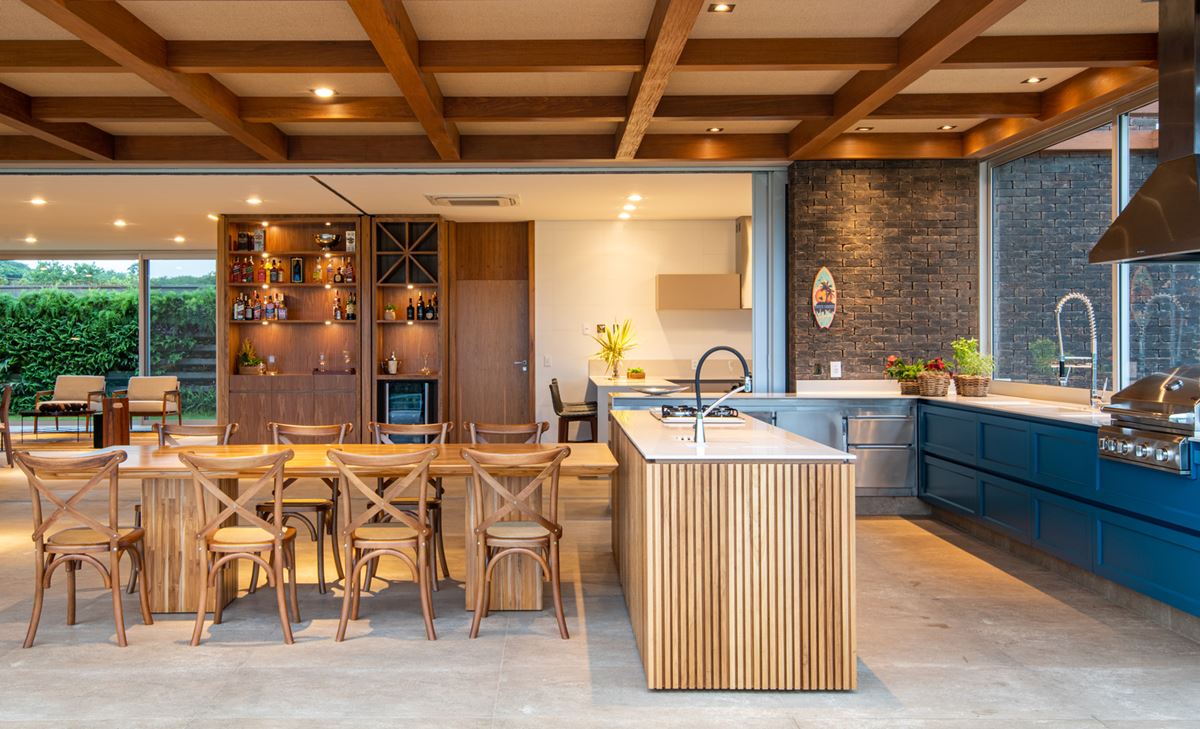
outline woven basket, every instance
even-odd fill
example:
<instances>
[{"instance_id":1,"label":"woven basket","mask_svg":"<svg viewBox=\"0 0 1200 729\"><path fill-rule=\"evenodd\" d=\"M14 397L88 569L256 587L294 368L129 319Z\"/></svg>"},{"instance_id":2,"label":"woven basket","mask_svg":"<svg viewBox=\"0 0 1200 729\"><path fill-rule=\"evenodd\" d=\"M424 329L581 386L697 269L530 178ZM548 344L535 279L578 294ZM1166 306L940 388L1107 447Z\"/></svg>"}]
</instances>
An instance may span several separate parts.
<instances>
[{"instance_id":1,"label":"woven basket","mask_svg":"<svg viewBox=\"0 0 1200 729\"><path fill-rule=\"evenodd\" d=\"M919 389L919 395L926 397L943 397L948 394L951 378L944 374L923 373L918 377Z\"/></svg>"},{"instance_id":2,"label":"woven basket","mask_svg":"<svg viewBox=\"0 0 1200 729\"><path fill-rule=\"evenodd\" d=\"M901 395L920 395L920 385L918 380L899 380Z\"/></svg>"},{"instance_id":3,"label":"woven basket","mask_svg":"<svg viewBox=\"0 0 1200 729\"><path fill-rule=\"evenodd\" d=\"M955 381L956 391L958 395L968 397L983 397L987 396L991 381L991 377L981 376L977 376L955 375Z\"/></svg>"}]
</instances>

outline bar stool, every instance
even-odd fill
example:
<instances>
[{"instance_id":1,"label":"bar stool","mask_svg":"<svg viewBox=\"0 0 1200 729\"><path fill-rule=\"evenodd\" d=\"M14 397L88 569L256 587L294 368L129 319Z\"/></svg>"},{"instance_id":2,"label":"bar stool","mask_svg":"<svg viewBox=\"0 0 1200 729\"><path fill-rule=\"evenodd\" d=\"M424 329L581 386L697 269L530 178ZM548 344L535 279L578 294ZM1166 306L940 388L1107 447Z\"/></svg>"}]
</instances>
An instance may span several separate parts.
<instances>
[{"instance_id":1,"label":"bar stool","mask_svg":"<svg viewBox=\"0 0 1200 729\"><path fill-rule=\"evenodd\" d=\"M282 501L284 464L295 456L292 450L258 456L234 457L204 457L185 452L178 457L191 471L199 520L202 525L196 535L203 546L201 580L196 619L190 645L198 647L203 629L209 589L216 589L213 625L221 624L224 598L222 586L218 578L222 569L232 562L244 559L264 568L268 577L268 585L275 588L279 615L286 645L294 642L289 620L284 585L284 568L290 572L290 592L294 622L300 621L296 583L295 539L296 529L283 525ZM220 480L245 478L266 469L248 488L232 498L221 487ZM270 487L273 520L264 519L250 505L263 489ZM206 492L226 507L215 516L208 518L206 506ZM221 526L228 518L242 516L250 525ZM270 553L270 563L261 555Z\"/></svg>"},{"instance_id":2,"label":"bar stool","mask_svg":"<svg viewBox=\"0 0 1200 729\"><path fill-rule=\"evenodd\" d=\"M431 583L433 574L430 546L432 531L428 510L429 467L440 451L435 447L416 452L384 455L363 455L334 450L328 451L327 456L339 472L340 497L343 501L338 533L348 573L336 641L344 641L348 620L359 618L362 571L384 555L397 557L409 567L417 584L428 640L437 640L433 624ZM367 498L369 505L356 518L353 514L353 499L355 495ZM364 477L382 480L387 483L381 495L364 481ZM415 499L415 513L395 506L397 499ZM411 497L401 496L407 491L416 491ZM405 551L410 549L416 553L415 559Z\"/></svg>"},{"instance_id":3,"label":"bar stool","mask_svg":"<svg viewBox=\"0 0 1200 729\"><path fill-rule=\"evenodd\" d=\"M337 512L337 481L329 478L320 478L330 488L330 498L283 498L283 513L284 523L293 518L305 524L312 538L317 544L317 565L319 593L326 593L324 537L327 533L334 538ZM321 445L343 445L346 438L353 430L352 423L325 425L301 425L270 422L268 426L272 436L272 443L276 445L296 445L292 438L314 439ZM258 567L256 563L252 569L249 593L257 591ZM343 568L337 548L333 552L335 566L339 579L344 577ZM272 507L271 502L263 502L256 507L262 517L268 515ZM282 485L285 490L299 479L287 478Z\"/></svg>"},{"instance_id":4,"label":"bar stool","mask_svg":"<svg viewBox=\"0 0 1200 729\"><path fill-rule=\"evenodd\" d=\"M549 423L544 421L530 423L516 424L505 424L468 422L465 425L473 445L483 444L495 442L514 442L508 439L517 438L525 438L520 442L528 444L536 444L541 442L541 437L549 428Z\"/></svg>"},{"instance_id":5,"label":"bar stool","mask_svg":"<svg viewBox=\"0 0 1200 729\"><path fill-rule=\"evenodd\" d=\"M49 587L55 570L65 564L67 572L67 625L75 625L76 572L85 564L93 566L101 575L105 588L111 591L117 642L120 647L127 646L120 582L119 562L122 554L128 552L135 565L144 570L142 549L143 529L118 526L119 464L128 458L122 450L78 457L40 457L24 451L15 454L16 465L24 472L30 486L34 529L32 536L35 548L35 590L33 608L23 648L33 645L43 606L44 592ZM104 483L108 490L108 517L106 523L84 513L75 506L87 493ZM76 480L86 478L86 482L64 501L54 492L53 481ZM153 625L146 586L143 579L140 601L143 624ZM47 517L43 517L43 497L57 508ZM79 523L84 525L49 531L61 521ZM107 567L101 559L107 554Z\"/></svg>"},{"instance_id":6,"label":"bar stool","mask_svg":"<svg viewBox=\"0 0 1200 729\"><path fill-rule=\"evenodd\" d=\"M421 438L427 443L433 445L441 445L445 443L449 431L453 429L453 423L405 424L390 424L371 422L369 428L373 442L380 444L395 444L393 437ZM441 477L434 477L429 480L433 490L432 495L427 498L427 508L433 533L435 556L430 559L440 565L442 577L451 578L444 544L442 514L441 506L444 495L444 489ZM411 513L416 509L416 497L408 496L394 499L391 504ZM433 586L434 591L441 590L435 568ZM384 479L379 479L378 490L380 494L388 484ZM368 575L368 590L374 575L373 566Z\"/></svg>"},{"instance_id":7,"label":"bar stool","mask_svg":"<svg viewBox=\"0 0 1200 729\"><path fill-rule=\"evenodd\" d=\"M180 447L186 445L202 445L197 439L204 439L204 445L228 445L232 435L236 433L239 427L237 423L200 425L168 424L157 422L152 424L152 429L156 432L159 447ZM131 570L127 592L132 595L136 589L140 571L135 563ZM134 527L142 527L142 504L134 504ZM181 442L178 438L188 438L187 442Z\"/></svg>"},{"instance_id":8,"label":"bar stool","mask_svg":"<svg viewBox=\"0 0 1200 729\"><path fill-rule=\"evenodd\" d=\"M549 386L551 394L553 409L558 418L558 442L563 443L571 442L569 438L569 423L574 422L587 422L590 427L590 436L588 440L583 442L596 442L597 436L597 427L598 407L596 401L563 403L557 378L552 378Z\"/></svg>"},{"instance_id":9,"label":"bar stool","mask_svg":"<svg viewBox=\"0 0 1200 729\"><path fill-rule=\"evenodd\" d=\"M461 454L473 470L470 480L476 517L474 530L480 579L476 586L476 605L470 633L472 639L477 637L481 621L488 613L492 571L502 558L523 555L533 557L542 570L543 578L551 583L557 620L562 640L569 638L564 614L561 591L559 545L563 528L558 522L558 489L561 463L570 453L569 447L526 453L497 453L464 448ZM496 479L499 472L521 469L540 468L540 473L514 494ZM545 514L529 500L549 482L548 509ZM492 491L502 505L490 514L484 511L484 499ZM504 520L508 515L518 516L519 520Z\"/></svg>"}]
</instances>

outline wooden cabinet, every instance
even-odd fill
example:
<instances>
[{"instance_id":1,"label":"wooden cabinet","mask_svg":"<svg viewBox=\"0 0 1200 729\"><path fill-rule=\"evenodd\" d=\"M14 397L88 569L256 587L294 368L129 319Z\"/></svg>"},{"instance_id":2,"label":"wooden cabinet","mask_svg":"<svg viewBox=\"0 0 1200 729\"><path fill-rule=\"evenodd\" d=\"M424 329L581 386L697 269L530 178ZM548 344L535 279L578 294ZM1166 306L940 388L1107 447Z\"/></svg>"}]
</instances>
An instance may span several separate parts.
<instances>
[{"instance_id":1,"label":"wooden cabinet","mask_svg":"<svg viewBox=\"0 0 1200 729\"><path fill-rule=\"evenodd\" d=\"M307 375L285 374L275 376L235 375L231 379L228 395L228 408L233 420L239 423L239 430L233 440L243 443L267 443L270 438L267 425L271 421L301 424L355 422L355 429L351 439L360 432L356 422L359 402L358 377L345 375Z\"/></svg>"}]
</instances>

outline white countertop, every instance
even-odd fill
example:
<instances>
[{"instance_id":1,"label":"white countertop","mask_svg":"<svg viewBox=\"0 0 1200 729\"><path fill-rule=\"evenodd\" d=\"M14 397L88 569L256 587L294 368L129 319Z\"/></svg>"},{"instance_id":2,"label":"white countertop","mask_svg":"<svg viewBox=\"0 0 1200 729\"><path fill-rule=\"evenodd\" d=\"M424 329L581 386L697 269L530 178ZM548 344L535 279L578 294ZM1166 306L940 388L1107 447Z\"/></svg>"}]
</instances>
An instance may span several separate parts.
<instances>
[{"instance_id":1,"label":"white countertop","mask_svg":"<svg viewBox=\"0 0 1200 729\"><path fill-rule=\"evenodd\" d=\"M632 379L624 377L614 378L604 375L591 375L590 382L597 387L608 390L639 387L664 387L675 386L675 383L663 378L651 377Z\"/></svg>"},{"instance_id":2,"label":"white countertop","mask_svg":"<svg viewBox=\"0 0 1200 729\"><path fill-rule=\"evenodd\" d=\"M614 420L624 431L645 459L650 461L774 462L787 461L845 462L855 460L851 455L749 417L745 418L742 425L714 425L706 428L706 444L698 446L691 442L693 430L692 425L666 425L652 416L648 410L619 410L612 413Z\"/></svg>"}]
</instances>

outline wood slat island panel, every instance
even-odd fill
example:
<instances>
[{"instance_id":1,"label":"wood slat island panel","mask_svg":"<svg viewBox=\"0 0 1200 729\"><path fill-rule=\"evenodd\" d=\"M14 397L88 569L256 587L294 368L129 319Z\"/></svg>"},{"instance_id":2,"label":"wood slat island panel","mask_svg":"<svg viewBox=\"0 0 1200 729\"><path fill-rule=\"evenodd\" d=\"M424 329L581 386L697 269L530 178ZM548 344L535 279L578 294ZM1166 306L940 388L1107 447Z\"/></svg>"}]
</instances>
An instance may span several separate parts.
<instances>
[{"instance_id":1,"label":"wood slat island panel","mask_svg":"<svg viewBox=\"0 0 1200 729\"><path fill-rule=\"evenodd\" d=\"M853 463L842 462L648 462L615 420L610 444L620 465L612 483L614 554L650 689L853 690L856 686Z\"/></svg>"}]
</instances>

